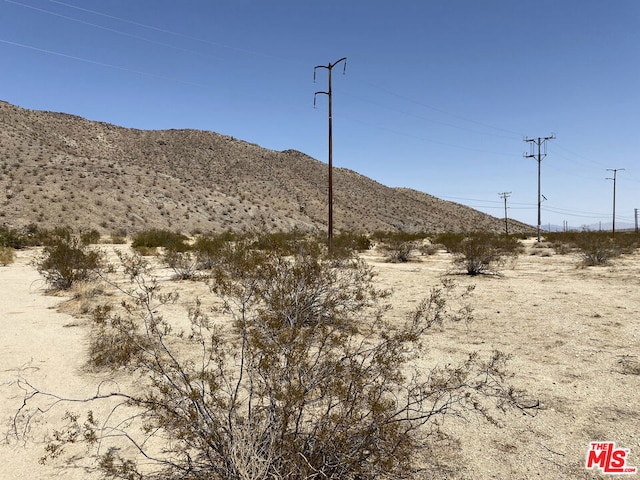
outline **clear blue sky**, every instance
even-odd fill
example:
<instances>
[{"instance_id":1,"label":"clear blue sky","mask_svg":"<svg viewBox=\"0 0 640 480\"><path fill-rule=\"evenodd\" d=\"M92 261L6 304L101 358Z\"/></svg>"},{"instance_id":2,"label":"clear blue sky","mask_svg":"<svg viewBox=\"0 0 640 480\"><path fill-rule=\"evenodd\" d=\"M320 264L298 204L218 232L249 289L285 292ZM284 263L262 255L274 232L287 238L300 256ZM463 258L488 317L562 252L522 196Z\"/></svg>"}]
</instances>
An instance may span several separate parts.
<instances>
[{"instance_id":1,"label":"clear blue sky","mask_svg":"<svg viewBox=\"0 0 640 480\"><path fill-rule=\"evenodd\" d=\"M0 0L0 99L28 108L60 111L128 127L144 129L192 128L216 131L275 150L298 149L322 161L327 161L327 96L319 95L313 109L314 92L327 90L327 71L320 68L314 85L314 68L347 57L346 76L340 63L333 71L334 165L355 170L386 185L408 187L474 207L499 217L504 214L500 192L512 192L508 200L509 216L536 225L537 215L537 161L522 157L530 148L522 139L555 135L542 162L543 224L611 224L613 183L607 168L626 168L617 174L617 222L633 224L633 210L640 207L640 0L327 0L314 2L299 0Z\"/></svg>"}]
</instances>

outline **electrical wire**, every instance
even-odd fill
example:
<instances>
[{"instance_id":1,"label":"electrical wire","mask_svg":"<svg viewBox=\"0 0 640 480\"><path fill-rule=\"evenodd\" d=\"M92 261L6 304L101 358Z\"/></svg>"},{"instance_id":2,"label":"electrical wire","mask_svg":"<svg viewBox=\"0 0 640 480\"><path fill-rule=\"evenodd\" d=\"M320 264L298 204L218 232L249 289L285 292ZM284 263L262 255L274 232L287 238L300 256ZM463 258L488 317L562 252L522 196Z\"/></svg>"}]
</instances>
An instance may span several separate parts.
<instances>
[{"instance_id":1,"label":"electrical wire","mask_svg":"<svg viewBox=\"0 0 640 480\"><path fill-rule=\"evenodd\" d=\"M70 59L108 68L129 72L145 76L161 79L192 86L201 87L206 87L206 85L180 79L133 69L80 57L56 51L33 46L7 40L0 38L0 43L3 43L22 48Z\"/></svg>"}]
</instances>

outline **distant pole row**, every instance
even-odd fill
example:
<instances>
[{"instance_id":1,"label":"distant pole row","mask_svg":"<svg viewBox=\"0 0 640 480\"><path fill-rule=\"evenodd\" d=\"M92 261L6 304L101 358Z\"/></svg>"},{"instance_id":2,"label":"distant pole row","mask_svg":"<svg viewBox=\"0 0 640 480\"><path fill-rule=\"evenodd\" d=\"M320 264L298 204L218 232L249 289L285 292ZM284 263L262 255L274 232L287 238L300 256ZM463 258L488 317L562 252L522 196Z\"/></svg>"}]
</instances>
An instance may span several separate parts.
<instances>
[{"instance_id":1,"label":"distant pole row","mask_svg":"<svg viewBox=\"0 0 640 480\"><path fill-rule=\"evenodd\" d=\"M327 242L329 251L332 252L333 228L333 177L332 118L332 70L338 64L343 63L343 74L346 73L346 56L334 62L314 67L314 81L315 83L317 69L322 68L328 70L328 91L315 91L314 96L314 108L316 104L316 98L318 94L327 95L328 99L328 223ZM553 132L550 136L533 138L525 137L523 140L531 145L529 154L522 154L526 158L535 158L538 164L537 174L538 182L537 223L537 242L541 242L541 205L542 201L541 186L541 162L547 155L546 145L548 141L557 138ZM615 236L616 204L616 184L617 172L625 170L624 168L606 169L613 172L613 177L606 178L613 181L613 205L612 236ZM508 234L507 198L511 195L511 192L500 192L500 197L504 199L505 234ZM635 232L638 233L638 208L633 210L635 215ZM563 225L566 232L568 224Z\"/></svg>"}]
</instances>

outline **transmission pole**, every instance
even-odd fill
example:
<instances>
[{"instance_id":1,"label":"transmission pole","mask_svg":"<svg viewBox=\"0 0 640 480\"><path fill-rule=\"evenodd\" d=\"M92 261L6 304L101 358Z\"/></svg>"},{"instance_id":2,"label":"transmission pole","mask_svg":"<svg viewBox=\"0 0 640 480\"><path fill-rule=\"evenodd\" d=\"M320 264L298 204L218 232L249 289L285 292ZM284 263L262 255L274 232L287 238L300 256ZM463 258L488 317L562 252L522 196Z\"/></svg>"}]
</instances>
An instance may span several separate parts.
<instances>
[{"instance_id":1,"label":"transmission pole","mask_svg":"<svg viewBox=\"0 0 640 480\"><path fill-rule=\"evenodd\" d=\"M613 208L612 229L612 238L615 237L615 229L616 207L616 177L617 171L625 170L626 169L622 168L617 169L607 169L607 171L612 171L614 176L605 178L613 181Z\"/></svg>"},{"instance_id":2,"label":"transmission pole","mask_svg":"<svg viewBox=\"0 0 640 480\"><path fill-rule=\"evenodd\" d=\"M546 142L549 140L555 139L555 133L548 137L540 137L532 139L525 137L524 141L531 144L530 154L522 154L526 158L536 158L538 163L538 207L537 230L537 241L539 244L541 240L540 236L541 228L541 160L547 156L546 149ZM537 157L534 153L534 145L537 145ZM542 147L544 144L544 152L542 152Z\"/></svg>"},{"instance_id":3,"label":"transmission pole","mask_svg":"<svg viewBox=\"0 0 640 480\"><path fill-rule=\"evenodd\" d=\"M634 208L635 226L635 233L637 234L639 233L638 226L638 208Z\"/></svg>"},{"instance_id":4,"label":"transmission pole","mask_svg":"<svg viewBox=\"0 0 640 480\"><path fill-rule=\"evenodd\" d=\"M332 70L339 63L344 62L343 74L346 73L346 56L325 66L321 65L314 67L314 84L316 80L316 72L318 68L324 68L328 70L328 91L316 91L314 94L314 108L316 103L316 95L321 94L328 95L328 248L331 253L332 249L333 229L333 179L332 170L333 166L332 157Z\"/></svg>"},{"instance_id":5,"label":"transmission pole","mask_svg":"<svg viewBox=\"0 0 640 480\"><path fill-rule=\"evenodd\" d=\"M505 228L505 232L508 236L508 228L507 207L507 198L510 196L512 192L501 192L503 193L499 193L500 197L504 199L504 208Z\"/></svg>"}]
</instances>

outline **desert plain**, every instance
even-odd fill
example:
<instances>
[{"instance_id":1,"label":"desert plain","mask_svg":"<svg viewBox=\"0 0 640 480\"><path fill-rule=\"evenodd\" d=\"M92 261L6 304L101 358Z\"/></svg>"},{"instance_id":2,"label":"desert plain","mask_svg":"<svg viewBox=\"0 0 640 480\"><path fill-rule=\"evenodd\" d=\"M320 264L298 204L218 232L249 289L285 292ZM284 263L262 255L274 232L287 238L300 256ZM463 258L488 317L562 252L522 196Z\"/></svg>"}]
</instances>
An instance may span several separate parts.
<instances>
[{"instance_id":1,"label":"desert plain","mask_svg":"<svg viewBox=\"0 0 640 480\"><path fill-rule=\"evenodd\" d=\"M575 479L612 478L597 471L584 468L587 451L591 441L614 441L617 447L629 449L627 466L640 466L640 252L621 256L605 266L584 267L576 254L558 254L549 246L527 239L525 253L501 268L500 275L468 276L453 268L451 255L442 250L432 255L416 256L408 263L387 263L382 254L375 249L360 254L376 271L379 287L393 289L391 315L401 317L409 313L443 279L450 278L461 286L476 285L469 302L474 312L470 322L449 322L430 333L428 358L420 359L428 367L458 361L473 351L486 356L496 349L510 356L511 383L539 406L526 412L516 408L495 412L496 424L489 423L475 415L444 417L439 428L454 440L433 446L433 462L442 468L429 470L427 478L482 480ZM100 384L132 389L124 372L106 373L87 368L87 349L91 320L81 314L78 291L65 296L47 293L45 284L32 262L39 252L37 248L18 250L15 262L0 268L0 413L3 429L0 447L0 479L100 479L99 473L90 471L92 460L79 449L69 458L40 464L47 439L60 424L67 409L81 412L94 406L60 404L33 423L26 439L10 435L11 419L24 400L24 392L17 381L20 377L43 390L73 399L93 395ZM158 265L156 274L166 289L180 292L180 302L169 315L186 315L184 307L204 291L201 282L171 280L171 271ZM106 251L129 247L102 245Z\"/></svg>"}]
</instances>

